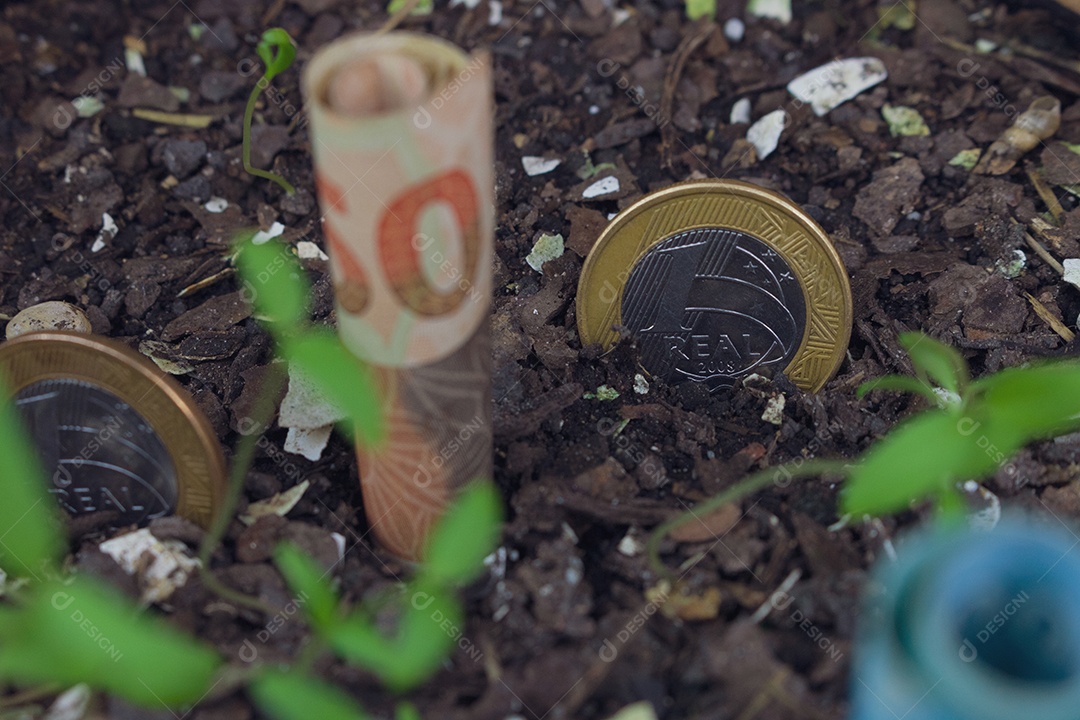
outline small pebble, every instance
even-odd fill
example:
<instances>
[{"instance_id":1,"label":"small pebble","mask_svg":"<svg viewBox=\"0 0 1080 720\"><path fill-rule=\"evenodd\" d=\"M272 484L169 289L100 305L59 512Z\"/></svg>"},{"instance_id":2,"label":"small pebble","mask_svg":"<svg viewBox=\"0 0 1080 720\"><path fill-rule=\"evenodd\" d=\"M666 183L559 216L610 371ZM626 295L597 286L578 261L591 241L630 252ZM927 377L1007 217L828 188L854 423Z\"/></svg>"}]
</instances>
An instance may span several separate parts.
<instances>
[{"instance_id":1,"label":"small pebble","mask_svg":"<svg viewBox=\"0 0 1080 720\"><path fill-rule=\"evenodd\" d=\"M1066 258L1063 262L1063 280L1080 290L1080 259L1074 258Z\"/></svg>"},{"instance_id":2,"label":"small pebble","mask_svg":"<svg viewBox=\"0 0 1080 720\"><path fill-rule=\"evenodd\" d=\"M229 205L228 201L223 198L214 196L204 204L204 209L212 213L220 213L227 209Z\"/></svg>"},{"instance_id":3,"label":"small pebble","mask_svg":"<svg viewBox=\"0 0 1080 720\"><path fill-rule=\"evenodd\" d=\"M601 179L588 186L582 193L583 199L588 199L612 193L618 192L620 188L620 183L618 178L613 176L609 176Z\"/></svg>"},{"instance_id":4,"label":"small pebble","mask_svg":"<svg viewBox=\"0 0 1080 720\"><path fill-rule=\"evenodd\" d=\"M635 392L643 395L648 393L650 388L649 383L641 373L635 374L633 387Z\"/></svg>"},{"instance_id":5,"label":"small pebble","mask_svg":"<svg viewBox=\"0 0 1080 720\"><path fill-rule=\"evenodd\" d=\"M192 200L198 202L203 202L209 199L212 195L211 185L208 179L201 174L197 174L178 184L174 187L172 191L175 196L181 199Z\"/></svg>"},{"instance_id":6,"label":"small pebble","mask_svg":"<svg viewBox=\"0 0 1080 720\"><path fill-rule=\"evenodd\" d=\"M786 400L784 394L778 394L769 398L767 402L766 407L761 417L762 420L773 424L779 426L783 424L784 417L783 412L786 404Z\"/></svg>"},{"instance_id":7,"label":"small pebble","mask_svg":"<svg viewBox=\"0 0 1080 720\"><path fill-rule=\"evenodd\" d=\"M769 156L776 148L786 124L787 115L784 109L777 109L765 115L748 128L746 138L756 149L758 159L762 160Z\"/></svg>"},{"instance_id":8,"label":"small pebble","mask_svg":"<svg viewBox=\"0 0 1080 720\"><path fill-rule=\"evenodd\" d=\"M297 254L300 259L316 259L324 261L329 261L328 256L315 243L308 241L301 241L297 243Z\"/></svg>"},{"instance_id":9,"label":"small pebble","mask_svg":"<svg viewBox=\"0 0 1080 720\"><path fill-rule=\"evenodd\" d=\"M732 42L740 42L744 36L745 28L743 21L738 18L731 18L725 22L723 29L725 37Z\"/></svg>"},{"instance_id":10,"label":"small pebble","mask_svg":"<svg viewBox=\"0 0 1080 720\"><path fill-rule=\"evenodd\" d=\"M200 140L193 141L170 139L165 142L162 154L162 160L169 172L178 179L184 179L197 169L201 164L207 152L207 144Z\"/></svg>"},{"instance_id":11,"label":"small pebble","mask_svg":"<svg viewBox=\"0 0 1080 720\"><path fill-rule=\"evenodd\" d=\"M522 159L522 165L527 175L534 176L545 174L552 171L561 164L561 160L557 159L547 159L537 156L524 156Z\"/></svg>"},{"instance_id":12,"label":"small pebble","mask_svg":"<svg viewBox=\"0 0 1080 720\"><path fill-rule=\"evenodd\" d=\"M8 340L28 333L40 331L61 330L89 334L93 331L87 315L79 308L63 301L47 301L24 309L15 315L6 327L5 335Z\"/></svg>"},{"instance_id":13,"label":"small pebble","mask_svg":"<svg viewBox=\"0 0 1080 720\"><path fill-rule=\"evenodd\" d=\"M199 86L200 95L209 102L216 103L229 99L247 87L252 82L237 72L229 71L210 71L202 75Z\"/></svg>"},{"instance_id":14,"label":"small pebble","mask_svg":"<svg viewBox=\"0 0 1080 720\"><path fill-rule=\"evenodd\" d=\"M290 140L287 126L281 125L260 125L253 128L251 133L252 145L251 162L254 167L266 169L270 168L276 155L287 146Z\"/></svg>"},{"instance_id":15,"label":"small pebble","mask_svg":"<svg viewBox=\"0 0 1080 720\"><path fill-rule=\"evenodd\" d=\"M274 221L268 231L260 230L255 233L252 238L252 243L256 245L264 244L274 238L281 236L285 230L285 226L279 222Z\"/></svg>"},{"instance_id":16,"label":"small pebble","mask_svg":"<svg viewBox=\"0 0 1080 720\"><path fill-rule=\"evenodd\" d=\"M628 533L620 542L618 546L618 551L624 555L631 557L638 555L644 548L641 543L634 538Z\"/></svg>"},{"instance_id":17,"label":"small pebble","mask_svg":"<svg viewBox=\"0 0 1080 720\"><path fill-rule=\"evenodd\" d=\"M751 101L747 98L741 98L734 103L730 115L730 124L749 124L751 121Z\"/></svg>"},{"instance_id":18,"label":"small pebble","mask_svg":"<svg viewBox=\"0 0 1080 720\"><path fill-rule=\"evenodd\" d=\"M122 86L116 101L117 106L128 108L134 108L139 107L172 112L178 111L180 107L180 100L164 86L145 76L133 73L128 74Z\"/></svg>"},{"instance_id":19,"label":"small pebble","mask_svg":"<svg viewBox=\"0 0 1080 720\"><path fill-rule=\"evenodd\" d=\"M283 211L295 214L299 216L305 216L312 212L315 208L315 199L311 192L305 188L297 188L295 193L292 195L285 194L279 201L279 206Z\"/></svg>"}]
</instances>

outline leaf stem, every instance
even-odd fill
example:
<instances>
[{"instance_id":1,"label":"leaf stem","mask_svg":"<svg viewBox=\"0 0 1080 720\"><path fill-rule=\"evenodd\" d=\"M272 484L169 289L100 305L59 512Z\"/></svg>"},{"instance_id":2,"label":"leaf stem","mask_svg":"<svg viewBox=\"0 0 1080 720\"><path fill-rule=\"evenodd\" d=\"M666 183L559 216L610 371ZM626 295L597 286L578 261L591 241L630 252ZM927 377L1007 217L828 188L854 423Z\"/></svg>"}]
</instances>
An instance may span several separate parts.
<instances>
[{"instance_id":1,"label":"leaf stem","mask_svg":"<svg viewBox=\"0 0 1080 720\"><path fill-rule=\"evenodd\" d=\"M223 584L213 573L210 568L211 555L221 542L231 520L243 489L245 478L253 460L256 446L261 433L267 428L274 411L274 401L284 384L285 375L280 365L271 363L268 367L263 388L253 408L252 417L254 430L243 437L239 443L232 464L225 496L200 546L199 558L203 583L209 590L234 603L272 615L279 610L256 598L237 591Z\"/></svg>"},{"instance_id":2,"label":"leaf stem","mask_svg":"<svg viewBox=\"0 0 1080 720\"><path fill-rule=\"evenodd\" d=\"M251 163L251 140L253 116L258 97L263 89L269 85L269 79L264 75L258 81L250 94L245 112L243 124L242 151L243 168L250 174L270 180L278 184L290 195L295 194L295 188L281 176L272 172L253 167Z\"/></svg>"},{"instance_id":3,"label":"leaf stem","mask_svg":"<svg viewBox=\"0 0 1080 720\"><path fill-rule=\"evenodd\" d=\"M650 567L659 577L674 581L676 575L661 561L659 548L660 544L669 533L705 515L728 503L733 502L762 489L772 483L779 483L782 477L785 484L793 479L817 476L825 474L847 474L847 462L840 460L825 460L811 459L793 467L787 465L775 466L762 469L748 476L734 485L661 524L654 529L646 544L647 557Z\"/></svg>"}]
</instances>

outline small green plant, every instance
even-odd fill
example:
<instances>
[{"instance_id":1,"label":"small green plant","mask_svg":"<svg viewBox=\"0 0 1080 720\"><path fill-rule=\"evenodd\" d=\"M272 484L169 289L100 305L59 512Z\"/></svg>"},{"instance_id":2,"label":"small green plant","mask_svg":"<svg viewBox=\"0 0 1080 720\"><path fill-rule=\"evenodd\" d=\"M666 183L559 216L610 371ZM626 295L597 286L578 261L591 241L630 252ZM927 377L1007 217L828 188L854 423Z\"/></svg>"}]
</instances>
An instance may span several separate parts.
<instances>
[{"instance_id":1,"label":"small green plant","mask_svg":"<svg viewBox=\"0 0 1080 720\"><path fill-rule=\"evenodd\" d=\"M253 697L267 713L279 720L306 720L312 716L343 720L365 716L348 696L307 675L304 667L327 648L347 661L372 671L391 691L402 692L417 686L433 673L452 650L464 624L464 611L456 593L457 587L475 578L483 568L483 558L495 548L500 524L500 501L491 483L479 482L465 489L432 531L422 562L390 610L396 621L396 631L388 635L375 624L373 607L341 611L341 603L313 562L289 544L276 548L275 559L292 590L307 597L306 613L315 636L294 671L264 671L252 685ZM325 393L340 402L351 420L348 432L370 446L382 441L382 430L373 383L365 367L346 349L332 329L312 327L307 321L306 301L310 291L301 268L289 248L274 241L256 246L248 235L238 243L237 264L249 290L258 317L271 332L282 356L322 387ZM415 711L405 702L397 709L400 720L417 717Z\"/></svg>"},{"instance_id":2,"label":"small green plant","mask_svg":"<svg viewBox=\"0 0 1080 720\"><path fill-rule=\"evenodd\" d=\"M716 0L686 0L686 17L692 21L704 17L716 19Z\"/></svg>"},{"instance_id":3,"label":"small green plant","mask_svg":"<svg viewBox=\"0 0 1080 720\"><path fill-rule=\"evenodd\" d=\"M65 577L60 565L65 542L54 501L47 493L39 463L6 395L0 398L0 454L5 458L3 475L5 500L0 506L0 566L11 576L4 584L6 601L0 608L0 678L21 683L54 683L64 686L80 682L151 707L160 703L179 706L199 699L222 662L212 650L143 612L114 589L88 576Z\"/></svg>"},{"instance_id":4,"label":"small green plant","mask_svg":"<svg viewBox=\"0 0 1080 720\"><path fill-rule=\"evenodd\" d=\"M306 613L314 635L291 667L228 666L212 649L145 612L114 589L90 577L65 575L60 564L65 543L57 508L45 489L44 475L6 394L0 387L0 457L4 458L5 501L0 504L0 565L9 575L0 577L0 681L40 685L31 693L39 697L79 682L148 707L180 707L200 701L211 689L247 685L253 699L267 715L282 720L320 719L354 720L368 717L344 691L310 675L309 668L327 650L374 673L394 693L409 690L430 676L453 650L465 621L458 588L482 572L484 558L495 547L500 525L500 501L491 483L478 482L465 490L432 531L425 559L394 599L374 606L346 609L313 561L290 544L276 548L275 560L292 589L307 598ZM374 387L367 372L330 329L313 327L307 321L306 303L309 287L289 249L276 243L255 246L249 238L239 243L237 261L260 319L268 326L284 358L337 400L350 417L342 429L361 443L379 443L383 430ZM228 495L200 551L205 586L233 600L273 614L279 610L222 586L209 569L209 559L232 516L258 437L254 432L243 439L236 453ZM399 703L397 720L420 719L411 703ZM394 631L374 622L377 609L382 622L392 615ZM273 407L255 411L268 420Z\"/></svg>"},{"instance_id":5,"label":"small green plant","mask_svg":"<svg viewBox=\"0 0 1080 720\"><path fill-rule=\"evenodd\" d=\"M906 421L867 452L864 459L853 468L842 494L842 510L853 515L880 515L904 510L914 500L931 497L945 513L962 509L957 483L969 479L980 479L994 472L1023 447L1034 440L1051 438L1080 428L1080 365L1072 359L1007 369L972 382L965 362L957 351L920 333L904 333L899 338L916 368L917 377L889 376L864 384L859 390L860 397L871 390L898 390L922 394L934 407Z\"/></svg>"},{"instance_id":6,"label":"small green plant","mask_svg":"<svg viewBox=\"0 0 1080 720\"><path fill-rule=\"evenodd\" d=\"M495 547L500 517L499 498L490 483L477 483L465 489L431 534L424 562L388 608L396 623L396 630L387 634L375 623L375 608L362 606L343 613L340 600L323 577L324 573L305 555L289 544L278 546L274 557L293 591L307 598L305 613L316 636L306 655L309 659L325 647L349 662L372 671L389 689L399 693L415 687L435 672L457 643L464 623L464 610L457 596L457 587L475 578L483 566L483 560ZM364 717L359 707L339 691L328 695L326 684L301 674L271 671L261 674L251 689L255 698L267 713L278 720L306 720L311 717L342 719ZM335 708L325 707L314 715L311 710L326 698L332 698ZM409 709L405 704L398 711L399 717L407 716ZM377 610L386 614L388 607L382 603ZM291 698L286 704L277 700L285 696Z\"/></svg>"},{"instance_id":7,"label":"small green plant","mask_svg":"<svg viewBox=\"0 0 1080 720\"><path fill-rule=\"evenodd\" d=\"M717 12L717 5L716 0L685 0L685 11L688 19L694 21L703 18L715 19Z\"/></svg>"},{"instance_id":8,"label":"small green plant","mask_svg":"<svg viewBox=\"0 0 1080 720\"><path fill-rule=\"evenodd\" d=\"M967 364L957 351L921 333L902 333L899 338L917 372L915 376L886 376L866 383L858 389L859 398L873 390L894 390L916 393L926 398L933 406L903 422L853 463L829 460L802 460L795 464L764 469L750 475L732 487L655 528L646 545L651 565L662 577L672 577L659 556L660 542L673 530L771 484L828 474L847 477L841 493L841 512L852 516L881 515L903 511L916 501L933 500L945 518L955 517L964 510L958 483L988 477L1026 444L1080 429L1080 363L1074 360L1060 360L1018 368L1010 368L972 382Z\"/></svg>"},{"instance_id":9,"label":"small green plant","mask_svg":"<svg viewBox=\"0 0 1080 720\"><path fill-rule=\"evenodd\" d=\"M271 28L264 32L256 48L257 53L264 63L264 73L257 82L249 97L245 112L243 124L242 157L244 169L250 174L265 178L278 184L290 195L295 194L295 189L287 180L273 172L256 168L251 163L251 129L256 102L261 92L268 87L272 79L290 67L295 59L296 46L289 34L282 28Z\"/></svg>"},{"instance_id":10,"label":"small green plant","mask_svg":"<svg viewBox=\"0 0 1080 720\"><path fill-rule=\"evenodd\" d=\"M396 622L394 632L387 634L374 622L375 608L365 606L346 611L315 563L291 545L277 547L275 560L293 591L308 598L305 609L314 637L295 667L288 670L269 669L260 673L251 686L252 696L269 715L280 720L305 720L313 716L333 720L366 717L361 708L345 693L309 675L306 668L326 650L375 674L390 689L398 693L413 688L432 674L452 650L459 633L450 631L464 625L463 607L456 593L458 586L471 580L482 570L484 557L494 549L500 521L500 506L496 492L489 483L478 483L465 490L432 532L423 561L389 609ZM294 364L343 406L350 419L347 432L369 446L380 443L383 431L375 400L375 389L367 369L345 348L334 331L309 325L306 304L310 289L290 248L273 241L256 246L248 236L238 243L237 264L251 295L257 315L272 334L282 357ZM403 702L397 710L400 720L417 717L414 708Z\"/></svg>"},{"instance_id":11,"label":"small green plant","mask_svg":"<svg viewBox=\"0 0 1080 720\"><path fill-rule=\"evenodd\" d=\"M387 7L387 12L392 15L398 13L407 13L410 15L430 15L434 9L434 0L391 0Z\"/></svg>"},{"instance_id":12,"label":"small green plant","mask_svg":"<svg viewBox=\"0 0 1080 720\"><path fill-rule=\"evenodd\" d=\"M303 272L289 248L274 240L255 245L249 232L237 241L235 260L258 318L273 337L279 353L288 363L301 369L303 374L321 387L328 397L333 397L347 417L343 424L346 432L368 445L374 445L381 441L383 430L379 413L376 390L369 369L346 348L332 328L312 326L308 319L308 300L310 289ZM341 392L341 388L349 388L349 392Z\"/></svg>"}]
</instances>

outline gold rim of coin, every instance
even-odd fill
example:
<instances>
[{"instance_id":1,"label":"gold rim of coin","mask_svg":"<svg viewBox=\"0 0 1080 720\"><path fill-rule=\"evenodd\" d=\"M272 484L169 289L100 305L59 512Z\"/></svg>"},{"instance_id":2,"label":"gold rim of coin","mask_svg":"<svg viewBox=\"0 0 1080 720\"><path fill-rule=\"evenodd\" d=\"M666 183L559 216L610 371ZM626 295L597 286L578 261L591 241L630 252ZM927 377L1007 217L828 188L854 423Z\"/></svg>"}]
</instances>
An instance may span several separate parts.
<instances>
[{"instance_id":1,"label":"gold rim of coin","mask_svg":"<svg viewBox=\"0 0 1080 720\"><path fill-rule=\"evenodd\" d=\"M621 310L624 287L635 265L650 248L677 233L700 228L718 227L739 230L771 246L791 267L806 300L806 322L800 346L783 372L800 388L816 393L842 364L849 343L853 319L851 289L846 270L827 233L804 210L783 195L749 183L733 180L686 181L650 194L620 212L603 231L586 258L579 280L577 296L577 327L583 344L597 343L609 351L619 337L613 326L621 324Z\"/></svg>"},{"instance_id":2,"label":"gold rim of coin","mask_svg":"<svg viewBox=\"0 0 1080 720\"><path fill-rule=\"evenodd\" d=\"M73 379L87 382L111 393L142 415L164 445L175 468L177 484L177 502L176 513L206 528L223 500L226 486L225 462L219 442L208 420L185 390L139 354L116 342L73 332L47 331L25 334L0 345L0 382L10 397L40 380Z\"/></svg>"}]
</instances>

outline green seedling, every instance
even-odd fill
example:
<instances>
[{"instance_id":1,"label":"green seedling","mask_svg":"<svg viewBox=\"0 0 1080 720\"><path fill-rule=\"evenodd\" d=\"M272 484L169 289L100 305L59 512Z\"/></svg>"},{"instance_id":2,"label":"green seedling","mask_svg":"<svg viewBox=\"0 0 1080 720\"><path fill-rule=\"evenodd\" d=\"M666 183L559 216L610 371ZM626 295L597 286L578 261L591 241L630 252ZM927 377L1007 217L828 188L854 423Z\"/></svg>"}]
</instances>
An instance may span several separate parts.
<instances>
[{"instance_id":1,"label":"green seedling","mask_svg":"<svg viewBox=\"0 0 1080 720\"><path fill-rule=\"evenodd\" d=\"M757 471L723 492L656 527L646 545L651 567L662 577L673 578L660 559L660 542L674 529L702 518L726 503L733 502L775 483L785 484L793 479L831 474L847 477L841 493L841 512L852 516L883 515L907 510L914 501L933 500L945 518L954 518L964 509L958 483L984 478L1003 466L1020 449L1034 440L1046 439L1080 429L1080 362L1069 359L1011 368L972 382L967 364L957 351L921 333L902 333L899 338L917 372L915 376L887 376L866 383L858 389L859 398L873 390L909 391L925 397L933 407L906 420L853 463L816 459Z\"/></svg>"},{"instance_id":2,"label":"green seedling","mask_svg":"<svg viewBox=\"0 0 1080 720\"><path fill-rule=\"evenodd\" d=\"M495 546L500 524L500 503L493 486L480 482L466 489L433 530L422 562L392 608L397 630L388 635L375 623L373 607L360 607L347 612L341 609L341 601L324 578L326 574L296 548L287 544L276 548L275 559L292 590L307 597L306 614L317 640L308 647L302 666L308 664L326 647L347 661L372 671L389 689L399 692L411 689L433 674L452 650L458 635L446 629L464 626L464 613L456 589L482 572L484 558ZM307 321L306 301L310 291L302 270L288 247L273 241L256 246L248 236L238 243L237 265L251 294L256 313L274 338L281 355L341 404L349 417L346 432L369 446L381 442L383 435L374 386L368 371L329 329L312 327ZM302 720L312 716L312 707L331 720L364 717L360 707L339 691L328 692L325 684L306 675L302 668L285 674L275 671L260 675L253 686L253 695L267 713L279 720ZM415 710L403 703L398 710L399 719L415 718ZM282 694L294 698L293 702L274 702Z\"/></svg>"},{"instance_id":3,"label":"green seedling","mask_svg":"<svg viewBox=\"0 0 1080 720\"><path fill-rule=\"evenodd\" d=\"M410 15L418 16L421 15L430 15L434 9L434 0L391 0L387 7L387 12L392 15L401 12L406 12Z\"/></svg>"},{"instance_id":4,"label":"green seedling","mask_svg":"<svg viewBox=\"0 0 1080 720\"><path fill-rule=\"evenodd\" d=\"M352 697L335 686L301 672L268 669L263 671L250 685L249 691L253 700L268 716L277 720L290 720L294 718L329 720L368 720L369 716Z\"/></svg>"},{"instance_id":5,"label":"green seedling","mask_svg":"<svg viewBox=\"0 0 1080 720\"><path fill-rule=\"evenodd\" d=\"M717 12L717 5L716 0L685 0L685 10L688 20L695 21L702 18L715 19Z\"/></svg>"},{"instance_id":6,"label":"green seedling","mask_svg":"<svg viewBox=\"0 0 1080 720\"><path fill-rule=\"evenodd\" d=\"M40 480L44 476L37 458L10 403L2 399L7 396L0 395L0 456L4 457L5 502L0 503L0 527L7 531L0 546L0 565L8 575L26 577L55 568L64 545L59 528L59 518L53 510L55 506Z\"/></svg>"},{"instance_id":7,"label":"green seedling","mask_svg":"<svg viewBox=\"0 0 1080 720\"><path fill-rule=\"evenodd\" d=\"M80 682L148 707L185 705L201 698L222 662L212 650L144 612L114 589L90 577L65 578L59 565L65 541L53 499L47 493L39 463L6 395L0 389L0 456L5 457L3 477L6 500L0 504L0 527L4 529L0 550L0 565L7 573L25 578L26 583L10 588L0 609L0 679L22 683L55 683L65 687Z\"/></svg>"},{"instance_id":8,"label":"green seedling","mask_svg":"<svg viewBox=\"0 0 1080 720\"><path fill-rule=\"evenodd\" d=\"M4 535L2 565L27 578L25 585L9 584L6 603L0 607L0 679L20 683L43 683L47 689L82 683L148 707L183 706L200 700L219 678L229 675L220 658L210 649L148 614L114 589L86 576L62 578L58 560L64 542L52 500L47 494L36 459L9 402L0 403L0 452L9 460L4 480L10 502L0 504L0 522L12 530ZM377 629L369 608L347 612L312 560L289 544L278 547L275 556L292 589L308 597L307 612L318 640L347 660L370 669L392 689L402 691L416 686L436 670L453 648L465 619L456 588L476 577L497 540L500 517L499 499L491 484L477 484L464 491L433 532L426 558L400 596L397 633L389 636ZM330 720L363 720L368 717L351 697L335 687L308 675L305 668L256 668L246 676L252 698L268 716L284 720L318 717ZM417 720L416 710L404 701L397 710L401 720Z\"/></svg>"},{"instance_id":9,"label":"green seedling","mask_svg":"<svg viewBox=\"0 0 1080 720\"><path fill-rule=\"evenodd\" d=\"M290 543L277 546L274 559L294 594L306 598L305 613L315 636L305 655L309 663L325 647L349 662L373 672L390 690L402 692L417 686L433 674L452 651L464 624L464 609L456 594L459 586L474 579L482 571L484 557L492 551L497 541L501 515L499 498L491 484L478 483L466 488L432 533L428 550L413 579L406 583L390 608L397 621L395 631L388 633L375 623L375 607L362 606L348 611L325 578L326 574L313 560ZM288 670L262 669L251 684L252 697L268 715L276 720L306 720L312 717L329 720L365 720L368 716L360 706L340 689L308 675L302 666ZM402 701L396 711L397 720L420 720L413 705ZM377 608L385 614L386 605Z\"/></svg>"},{"instance_id":10,"label":"green seedling","mask_svg":"<svg viewBox=\"0 0 1080 720\"><path fill-rule=\"evenodd\" d=\"M292 591L308 598L304 611L320 642L346 661L370 670L390 689L399 693L414 688L435 672L453 649L464 624L464 609L457 595L458 587L474 579L482 571L484 558L495 548L500 522L500 500L490 483L477 483L465 489L432 532L424 562L389 605L377 608L384 615L388 610L397 622L393 632L384 631L375 621L375 607L362 606L343 612L340 599L324 578L325 574L313 561L293 546L285 543L276 549L275 560ZM302 684L294 681L290 689L298 701L294 708L264 706L277 720L304 720L311 716L311 704L298 700L309 696L314 703L323 690L319 683ZM350 718L354 714L318 715L333 720ZM398 714L410 717L408 706L401 707Z\"/></svg>"},{"instance_id":11,"label":"green seedling","mask_svg":"<svg viewBox=\"0 0 1080 720\"><path fill-rule=\"evenodd\" d=\"M389 634L374 623L374 607L347 610L311 560L288 544L274 554L291 587L306 594L314 640L293 667L229 667L213 650L149 614L114 589L89 576L66 576L60 565L66 543L55 504L46 491L41 467L6 395L0 387L0 457L5 458L5 502L0 503L0 565L13 579L0 586L0 682L40 685L32 690L39 696L79 682L148 707L183 707L199 701L212 689L247 684L252 699L266 715L284 720L318 717L333 720L361 720L368 717L347 693L309 675L309 667L327 647L349 662L368 668L395 692L413 688L434 673L454 647L465 618L457 587L477 577L499 534L500 502L491 484L478 484L465 491L435 529L425 558L392 607L397 629ZM344 425L349 437L370 445L380 441L383 431L374 387L368 373L330 329L311 327L305 312L309 288L289 249L276 244L256 246L248 239L240 244L237 261L260 318L268 327L285 359L336 399L350 417ZM253 454L256 433L240 442L231 476L229 500L223 504L201 550L205 586L235 601L265 611L263 603L221 586L208 569L210 557L231 517ZM416 708L404 701L397 707L398 720L418 720ZM268 421L273 408L255 412Z\"/></svg>"},{"instance_id":12,"label":"green seedling","mask_svg":"<svg viewBox=\"0 0 1080 720\"><path fill-rule=\"evenodd\" d=\"M250 94L245 112L243 126L242 154L243 166L248 173L271 180L279 185L290 195L295 194L295 189L287 180L273 172L253 167L251 163L251 129L256 103L261 92L268 87L272 79L290 67L295 59L296 47L292 39L283 28L272 28L264 32L256 48L257 53L264 63L264 72Z\"/></svg>"},{"instance_id":13,"label":"green seedling","mask_svg":"<svg viewBox=\"0 0 1080 720\"><path fill-rule=\"evenodd\" d=\"M899 337L917 371L916 377L889 376L864 384L859 390L860 397L871 390L900 390L924 395L935 407L904 422L867 452L864 459L853 468L842 495L842 510L853 515L881 515L905 510L913 500L932 499L947 513L962 508L957 482L989 476L1027 444L1080 429L1080 364L1071 359L1007 369L972 382L966 364L957 351L919 333L905 333Z\"/></svg>"},{"instance_id":14,"label":"green seedling","mask_svg":"<svg viewBox=\"0 0 1080 720\"><path fill-rule=\"evenodd\" d=\"M310 288L296 258L288 247L273 240L256 246L250 233L237 242L236 264L252 298L256 315L273 337L280 355L320 387L326 396L334 398L347 417L343 424L347 433L368 445L376 445L383 438L376 391L369 369L346 348L332 328L312 326L308 321L307 300Z\"/></svg>"}]
</instances>

